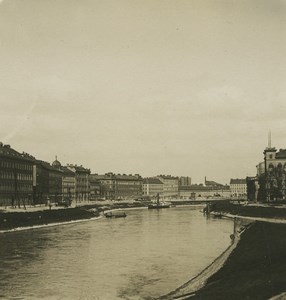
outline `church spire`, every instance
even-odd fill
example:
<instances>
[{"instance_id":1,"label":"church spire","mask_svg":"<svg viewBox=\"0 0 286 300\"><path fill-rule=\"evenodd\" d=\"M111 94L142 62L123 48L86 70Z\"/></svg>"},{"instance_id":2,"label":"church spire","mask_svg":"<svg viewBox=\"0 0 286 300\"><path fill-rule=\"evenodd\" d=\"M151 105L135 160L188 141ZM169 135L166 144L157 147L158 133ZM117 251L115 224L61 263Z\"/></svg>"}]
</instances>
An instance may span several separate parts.
<instances>
[{"instance_id":1,"label":"church spire","mask_svg":"<svg viewBox=\"0 0 286 300\"><path fill-rule=\"evenodd\" d=\"M271 130L269 130L268 135L268 148L271 148Z\"/></svg>"}]
</instances>

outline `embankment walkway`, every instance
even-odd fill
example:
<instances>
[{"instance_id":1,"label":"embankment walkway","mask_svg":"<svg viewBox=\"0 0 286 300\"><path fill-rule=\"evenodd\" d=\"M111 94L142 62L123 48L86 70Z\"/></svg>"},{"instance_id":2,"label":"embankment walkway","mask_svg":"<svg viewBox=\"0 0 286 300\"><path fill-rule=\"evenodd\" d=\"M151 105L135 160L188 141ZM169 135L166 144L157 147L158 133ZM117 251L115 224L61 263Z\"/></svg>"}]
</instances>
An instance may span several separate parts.
<instances>
[{"instance_id":1,"label":"embankment walkway","mask_svg":"<svg viewBox=\"0 0 286 300\"><path fill-rule=\"evenodd\" d=\"M201 272L196 276L181 286L177 289L173 291L168 294L161 297L158 299L167 299L165 300L177 299L182 300L191 298L196 295L196 291L197 292L206 285L208 279L213 275L219 271L224 266L228 259L230 255L237 247L239 243L241 238L241 234L245 231L247 227L251 227L251 225L257 222L263 222L277 224L286 224L286 219L273 218L255 217L242 216L229 214L223 214L223 217L229 218L233 219L236 223L234 235L235 237L231 245L217 258L207 267ZM283 298L277 298L280 299L285 299Z\"/></svg>"}]
</instances>

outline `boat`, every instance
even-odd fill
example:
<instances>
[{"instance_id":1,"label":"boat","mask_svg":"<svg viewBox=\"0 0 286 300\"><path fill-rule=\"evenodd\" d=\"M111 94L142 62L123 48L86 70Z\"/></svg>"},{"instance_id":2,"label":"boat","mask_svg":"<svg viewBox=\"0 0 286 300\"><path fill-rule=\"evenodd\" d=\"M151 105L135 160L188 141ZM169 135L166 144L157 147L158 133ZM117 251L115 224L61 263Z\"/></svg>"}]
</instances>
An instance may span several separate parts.
<instances>
[{"instance_id":1,"label":"boat","mask_svg":"<svg viewBox=\"0 0 286 300\"><path fill-rule=\"evenodd\" d=\"M223 216L223 214L218 212L211 212L210 215L215 218L222 218Z\"/></svg>"},{"instance_id":2,"label":"boat","mask_svg":"<svg viewBox=\"0 0 286 300\"><path fill-rule=\"evenodd\" d=\"M104 213L104 214L106 218L124 218L128 215L124 212L120 211L111 211Z\"/></svg>"},{"instance_id":3,"label":"boat","mask_svg":"<svg viewBox=\"0 0 286 300\"><path fill-rule=\"evenodd\" d=\"M166 208L170 208L171 204L167 203L163 201L160 201L159 192L157 195L157 199L156 203L153 203L148 205L148 209L157 209Z\"/></svg>"}]
</instances>

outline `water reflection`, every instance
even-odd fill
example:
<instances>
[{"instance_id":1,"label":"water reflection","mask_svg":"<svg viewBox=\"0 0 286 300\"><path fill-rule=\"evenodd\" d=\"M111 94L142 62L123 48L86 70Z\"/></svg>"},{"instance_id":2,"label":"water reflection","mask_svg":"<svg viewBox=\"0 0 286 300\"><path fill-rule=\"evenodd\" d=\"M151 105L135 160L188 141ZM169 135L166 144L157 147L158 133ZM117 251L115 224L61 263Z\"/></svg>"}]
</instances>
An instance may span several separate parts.
<instances>
[{"instance_id":1,"label":"water reflection","mask_svg":"<svg viewBox=\"0 0 286 300\"><path fill-rule=\"evenodd\" d=\"M82 223L4 234L0 235L0 297L7 299L114 299L152 299L174 289L188 280L206 266L228 246L230 242L229 236L233 228L231 221L216 219L207 219L196 209L188 207L181 207L162 210L129 210L127 218L117 219L104 219Z\"/></svg>"}]
</instances>

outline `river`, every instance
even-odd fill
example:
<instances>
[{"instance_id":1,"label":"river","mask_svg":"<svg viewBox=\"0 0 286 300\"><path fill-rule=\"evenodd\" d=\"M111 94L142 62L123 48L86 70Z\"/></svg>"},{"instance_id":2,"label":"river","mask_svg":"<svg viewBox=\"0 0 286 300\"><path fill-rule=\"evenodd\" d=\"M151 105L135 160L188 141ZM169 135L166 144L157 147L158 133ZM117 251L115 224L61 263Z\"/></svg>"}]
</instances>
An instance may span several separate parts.
<instances>
[{"instance_id":1,"label":"river","mask_svg":"<svg viewBox=\"0 0 286 300\"><path fill-rule=\"evenodd\" d=\"M198 207L185 206L159 210L138 209L125 211L129 214L126 218L112 219L104 218L87 222L15 232L0 234L0 298L7 299L41 299L48 300L61 299L88 300L93 299L100 300L127 299L131 300L148 299L153 299L175 289L197 274L225 250L230 243L230 235L233 231L233 224L230 220L205 218Z\"/></svg>"}]
</instances>

